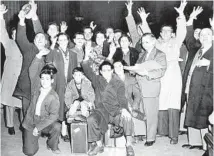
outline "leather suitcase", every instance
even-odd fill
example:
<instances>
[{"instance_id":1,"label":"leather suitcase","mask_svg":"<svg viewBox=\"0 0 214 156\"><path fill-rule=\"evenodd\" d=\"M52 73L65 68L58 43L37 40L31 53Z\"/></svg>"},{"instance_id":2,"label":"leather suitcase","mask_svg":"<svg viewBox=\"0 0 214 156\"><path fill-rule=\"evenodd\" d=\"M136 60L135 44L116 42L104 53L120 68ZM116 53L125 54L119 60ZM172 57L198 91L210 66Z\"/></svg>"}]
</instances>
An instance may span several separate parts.
<instances>
[{"instance_id":1,"label":"leather suitcase","mask_svg":"<svg viewBox=\"0 0 214 156\"><path fill-rule=\"evenodd\" d=\"M87 153L88 149L87 131L87 123L71 123L70 127L71 137L71 153Z\"/></svg>"}]
</instances>

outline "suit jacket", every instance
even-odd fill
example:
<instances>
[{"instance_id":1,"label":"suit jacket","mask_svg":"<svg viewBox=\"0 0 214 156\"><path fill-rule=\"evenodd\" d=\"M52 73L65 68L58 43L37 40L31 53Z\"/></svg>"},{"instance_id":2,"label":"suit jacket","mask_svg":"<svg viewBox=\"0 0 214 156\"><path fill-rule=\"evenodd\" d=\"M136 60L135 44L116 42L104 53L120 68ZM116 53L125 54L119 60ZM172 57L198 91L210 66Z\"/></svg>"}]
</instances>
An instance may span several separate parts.
<instances>
[{"instance_id":1,"label":"suit jacket","mask_svg":"<svg viewBox=\"0 0 214 156\"><path fill-rule=\"evenodd\" d=\"M149 70L148 71L147 69L148 75L144 76L137 75L136 77L141 88L142 96L145 97L158 97L160 93L160 88L161 86L160 79L164 74L166 70L167 66L166 55L158 49L154 48L149 55L147 61L145 60L146 54L145 52L140 55L138 60L137 63L142 64L147 62L148 61L153 60L160 65L160 68L156 69L149 69L152 67L147 65ZM145 68L146 70L146 67Z\"/></svg>"},{"instance_id":2,"label":"suit jacket","mask_svg":"<svg viewBox=\"0 0 214 156\"><path fill-rule=\"evenodd\" d=\"M51 89L44 99L41 106L40 120L36 122L34 120L36 106L38 98L40 94L40 90L35 91L33 94L30 105L27 111L27 113L22 124L24 128L25 128L28 130L33 130L35 127L40 131L47 127L56 121L57 121L59 114L58 115L60 105L59 100L59 98L56 92L52 89Z\"/></svg>"},{"instance_id":3,"label":"suit jacket","mask_svg":"<svg viewBox=\"0 0 214 156\"><path fill-rule=\"evenodd\" d=\"M61 53L58 49L55 49L49 53L46 58L46 62L50 62L53 63L57 70L57 72L54 81L53 87L58 94L59 96L60 103L59 120L63 121L64 117L65 110L64 99L65 91L67 83L71 81L72 77L72 72L75 67L77 67L77 54L73 52L69 49L69 65L68 70L67 79L65 78L64 69L64 62L63 57Z\"/></svg>"}]
</instances>

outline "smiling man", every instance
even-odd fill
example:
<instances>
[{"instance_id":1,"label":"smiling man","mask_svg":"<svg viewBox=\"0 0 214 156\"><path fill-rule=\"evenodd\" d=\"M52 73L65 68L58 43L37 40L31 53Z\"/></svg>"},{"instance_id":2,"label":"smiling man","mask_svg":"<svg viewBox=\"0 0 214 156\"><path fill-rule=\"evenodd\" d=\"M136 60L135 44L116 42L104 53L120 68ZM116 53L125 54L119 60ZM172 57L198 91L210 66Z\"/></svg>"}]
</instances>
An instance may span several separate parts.
<instances>
[{"instance_id":1,"label":"smiling man","mask_svg":"<svg viewBox=\"0 0 214 156\"><path fill-rule=\"evenodd\" d=\"M95 155L104 151L104 148L101 139L102 135L104 135L107 130L109 123L113 124L119 127L123 128L123 133L120 135L125 135L126 139L126 148L128 156L134 156L134 151L131 145L131 141L133 133L133 123L131 115L128 108L128 102L125 96L125 86L118 76L114 75L113 72L114 67L109 61L105 61L100 65L99 69L100 75L96 75L92 70L90 66L89 54L86 52L82 66L85 74L91 81L93 86L95 90L95 109L93 113L87 118L88 126L88 141L95 145L89 149L88 153L90 156Z\"/></svg>"}]
</instances>

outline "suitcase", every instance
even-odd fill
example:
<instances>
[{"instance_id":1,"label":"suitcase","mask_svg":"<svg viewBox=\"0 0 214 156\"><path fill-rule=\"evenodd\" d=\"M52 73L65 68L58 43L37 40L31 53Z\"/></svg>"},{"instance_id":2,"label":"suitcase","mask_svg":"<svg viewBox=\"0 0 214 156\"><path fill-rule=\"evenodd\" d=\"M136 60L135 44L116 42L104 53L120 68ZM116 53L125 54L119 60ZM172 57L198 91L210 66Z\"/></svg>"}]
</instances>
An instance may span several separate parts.
<instances>
[{"instance_id":1,"label":"suitcase","mask_svg":"<svg viewBox=\"0 0 214 156\"><path fill-rule=\"evenodd\" d=\"M83 123L79 122L81 123L71 123L70 127L71 137L71 153L87 153L88 149L87 131L87 123Z\"/></svg>"}]
</instances>

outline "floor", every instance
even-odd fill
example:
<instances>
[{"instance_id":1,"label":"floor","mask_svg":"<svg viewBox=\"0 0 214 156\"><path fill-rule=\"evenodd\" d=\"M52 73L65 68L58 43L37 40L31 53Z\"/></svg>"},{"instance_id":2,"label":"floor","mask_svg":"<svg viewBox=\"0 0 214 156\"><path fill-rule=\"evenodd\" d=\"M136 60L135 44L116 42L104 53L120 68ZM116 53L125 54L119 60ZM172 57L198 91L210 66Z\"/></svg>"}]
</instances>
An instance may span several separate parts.
<instances>
[{"instance_id":1,"label":"floor","mask_svg":"<svg viewBox=\"0 0 214 156\"><path fill-rule=\"evenodd\" d=\"M205 152L198 150L194 150L184 149L180 146L183 146L181 145L187 143L187 139L186 135L182 135L180 136L179 137L179 143L176 145L170 145L169 140L167 137L157 137L156 143L151 147L145 147L144 145L145 141L140 142L134 145L133 147L135 151L135 156L200 156ZM22 152L22 134L18 127L19 127L18 117L16 112L16 122L15 126L16 134L12 136L10 136L7 132L7 128L5 128L5 124L3 116L3 112L1 108L1 155L4 156L25 156ZM99 156L126 156L126 152L124 147L116 148L105 147L104 153L100 154L97 155ZM40 148L36 156L50 156L54 155L52 152L46 149L46 139L44 138L40 138L39 141ZM74 156L76 155L71 153L70 143L67 143L60 139L60 142L59 147L62 153L57 156L67 156L69 155ZM76 154L78 156L83 156L87 154L85 154Z\"/></svg>"}]
</instances>

